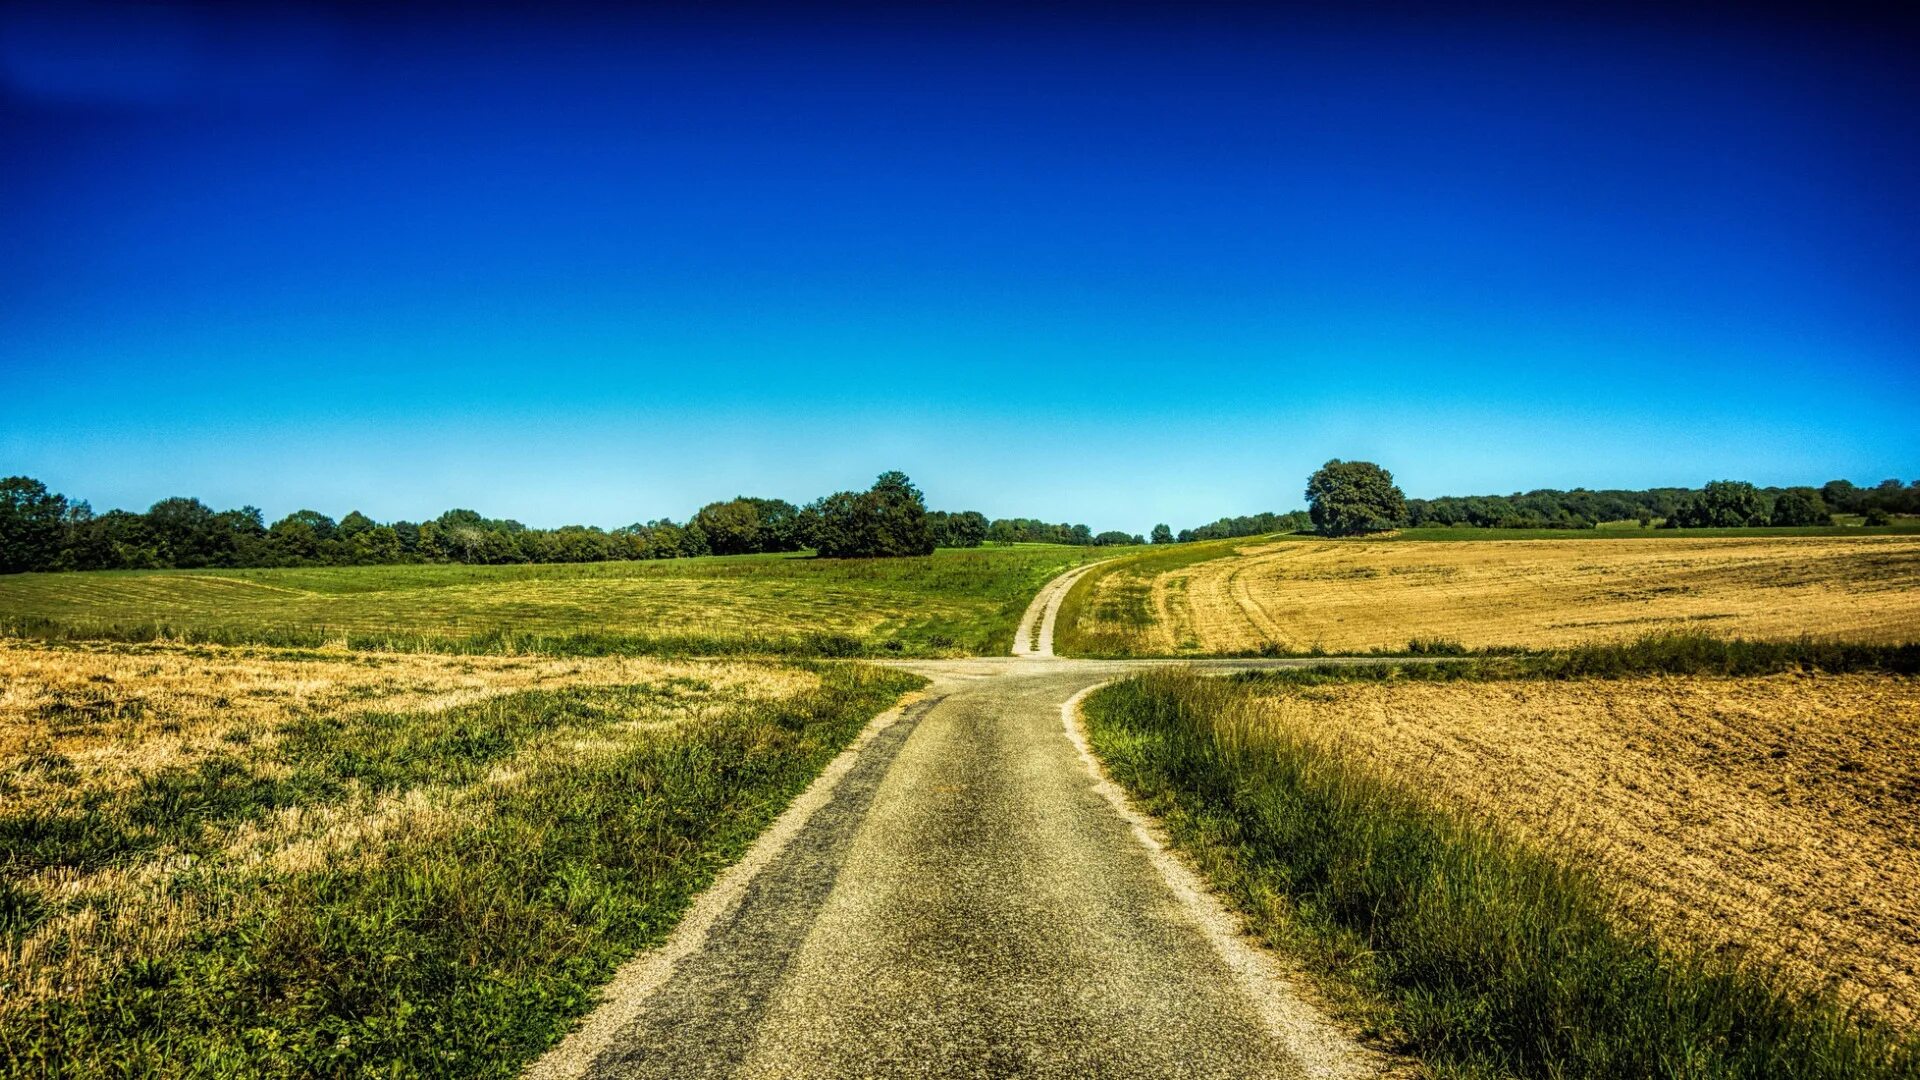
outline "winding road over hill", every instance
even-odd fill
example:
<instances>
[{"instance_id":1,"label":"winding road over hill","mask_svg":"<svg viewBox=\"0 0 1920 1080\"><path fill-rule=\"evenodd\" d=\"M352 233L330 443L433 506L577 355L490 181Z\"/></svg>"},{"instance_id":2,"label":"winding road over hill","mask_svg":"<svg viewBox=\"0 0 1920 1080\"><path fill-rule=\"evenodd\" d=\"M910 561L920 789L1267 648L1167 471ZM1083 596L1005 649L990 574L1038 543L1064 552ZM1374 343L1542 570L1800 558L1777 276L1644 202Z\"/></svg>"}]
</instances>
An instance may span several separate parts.
<instances>
[{"instance_id":1,"label":"winding road over hill","mask_svg":"<svg viewBox=\"0 0 1920 1080\"><path fill-rule=\"evenodd\" d=\"M857 1077L1333 1077L1378 1075L1384 1067L1297 997L1288 981L1104 779L1080 739L1074 709L1084 692L1147 663L1054 658L1051 633L1061 600L1083 567L1047 584L1025 615L1012 657L901 663L932 681L914 700L878 718L698 902L666 945L631 962L608 988L603 1006L529 1073L538 1078ZM1271 661L1214 663L1222 669L1285 665Z\"/></svg>"}]
</instances>

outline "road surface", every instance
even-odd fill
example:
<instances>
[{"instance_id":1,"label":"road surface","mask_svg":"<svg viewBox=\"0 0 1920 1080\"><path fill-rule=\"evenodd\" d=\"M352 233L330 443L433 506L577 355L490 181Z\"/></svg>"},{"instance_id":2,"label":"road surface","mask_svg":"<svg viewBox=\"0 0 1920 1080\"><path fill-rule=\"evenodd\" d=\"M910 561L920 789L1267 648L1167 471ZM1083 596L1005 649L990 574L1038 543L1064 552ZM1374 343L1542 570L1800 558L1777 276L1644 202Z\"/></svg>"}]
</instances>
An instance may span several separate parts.
<instances>
[{"instance_id":1,"label":"road surface","mask_svg":"<svg viewBox=\"0 0 1920 1080\"><path fill-rule=\"evenodd\" d=\"M1289 983L1104 779L1079 738L1073 705L1084 691L1151 662L1063 660L1052 656L1052 623L1067 584L1055 581L1034 600L1013 657L901 663L931 679L928 690L875 722L699 901L666 945L631 962L610 985L600 1010L530 1071L539 1078L1060 1077L1323 1077L1379 1075L1382 1066L1292 993Z\"/></svg>"}]
</instances>

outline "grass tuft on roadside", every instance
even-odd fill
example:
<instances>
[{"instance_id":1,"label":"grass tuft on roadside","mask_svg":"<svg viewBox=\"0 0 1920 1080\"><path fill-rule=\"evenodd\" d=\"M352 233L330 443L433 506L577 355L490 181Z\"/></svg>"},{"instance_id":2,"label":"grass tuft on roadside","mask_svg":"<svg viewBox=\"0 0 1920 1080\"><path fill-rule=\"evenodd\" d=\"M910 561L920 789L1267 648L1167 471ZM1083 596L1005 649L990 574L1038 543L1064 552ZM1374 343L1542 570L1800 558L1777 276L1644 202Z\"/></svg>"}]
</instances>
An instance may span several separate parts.
<instances>
[{"instance_id":1,"label":"grass tuft on roadside","mask_svg":"<svg viewBox=\"0 0 1920 1080\"><path fill-rule=\"evenodd\" d=\"M1363 1014L1444 1076L1590 1078L1637 1076L1872 1080L1920 1075L1920 1042L1825 991L1760 964L1677 948L1621 918L1617 899L1599 869L1579 854L1526 844L1489 821L1459 813L1287 726L1267 723L1238 707L1236 681L1174 671L1140 676L1101 690L1085 702L1084 713L1092 743L1118 781L1164 822L1173 838L1268 940L1293 947L1353 992ZM1261 675L1254 679L1439 678L1438 665L1408 665L1400 676L1367 671ZM1615 659L1723 665L1726 654L1654 650Z\"/></svg>"}]
</instances>

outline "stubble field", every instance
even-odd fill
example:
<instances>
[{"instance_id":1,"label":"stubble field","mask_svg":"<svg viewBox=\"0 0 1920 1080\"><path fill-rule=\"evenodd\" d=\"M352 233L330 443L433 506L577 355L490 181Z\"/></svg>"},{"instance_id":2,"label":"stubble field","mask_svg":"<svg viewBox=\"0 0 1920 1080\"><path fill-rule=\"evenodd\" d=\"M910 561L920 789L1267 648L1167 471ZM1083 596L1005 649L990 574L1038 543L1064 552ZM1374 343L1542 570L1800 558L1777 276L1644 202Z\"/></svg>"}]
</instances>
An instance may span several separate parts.
<instances>
[{"instance_id":1,"label":"stubble field","mask_svg":"<svg viewBox=\"0 0 1920 1080\"><path fill-rule=\"evenodd\" d=\"M1088 575L1062 615L1065 648L1084 655L1171 655L1399 651L1416 641L1449 643L1469 648L1554 648L1677 630L1762 640L1815 639L1892 642L1920 639L1920 539L1913 536L1704 538L1667 536L1642 539L1393 541L1287 539L1219 542L1128 559Z\"/></svg>"},{"instance_id":2,"label":"stubble field","mask_svg":"<svg viewBox=\"0 0 1920 1080\"><path fill-rule=\"evenodd\" d=\"M1249 683L1239 701L1248 722L1287 730L1551 850L1570 848L1594 857L1622 892L1629 916L1682 943L1749 955L1812 983L1836 985L1849 997L1909 1025L1920 1021L1920 767L1920 681L1875 675L1781 675L1759 678L1674 677L1560 681L1355 682L1312 687Z\"/></svg>"},{"instance_id":3,"label":"stubble field","mask_svg":"<svg viewBox=\"0 0 1920 1080\"><path fill-rule=\"evenodd\" d=\"M1477 1077L1701 1076L1745 1080L1904 1080L1920 1074L1920 841L1913 810L1920 797L1920 691L1913 648L1767 649L1662 640L1584 650L1614 677L1571 676L1567 653L1386 667L1331 666L1215 678L1173 667L1121 681L1090 696L1081 712L1092 744L1116 779L1161 818L1169 834L1261 937L1301 958L1335 1000L1442 1076ZM1704 673L1730 659L1770 673L1738 676ZM1630 674L1673 661L1697 665L1696 674Z\"/></svg>"}]
</instances>

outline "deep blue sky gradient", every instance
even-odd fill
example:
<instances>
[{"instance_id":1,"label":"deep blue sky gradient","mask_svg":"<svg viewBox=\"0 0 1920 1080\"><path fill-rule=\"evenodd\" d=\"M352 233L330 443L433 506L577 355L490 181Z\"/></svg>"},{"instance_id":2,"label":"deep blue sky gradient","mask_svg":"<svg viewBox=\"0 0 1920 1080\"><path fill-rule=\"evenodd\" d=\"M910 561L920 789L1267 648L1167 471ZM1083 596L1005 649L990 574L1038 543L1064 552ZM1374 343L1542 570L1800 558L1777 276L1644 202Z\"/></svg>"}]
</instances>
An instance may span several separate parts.
<instances>
[{"instance_id":1,"label":"deep blue sky gradient","mask_svg":"<svg viewBox=\"0 0 1920 1080\"><path fill-rule=\"evenodd\" d=\"M545 10L169 9L11 4L0 15L0 470L29 473L102 509L192 493L215 504L420 518L457 504L534 523L626 524L741 492L804 499L905 468L939 505L1135 529L1299 504L1305 474L1329 456L1379 459L1413 496L1554 487L1692 484L1728 475L1773 484L1920 476L1920 87L1903 27L1779 16L1419 15L1384 7L944 9Z\"/></svg>"}]
</instances>

